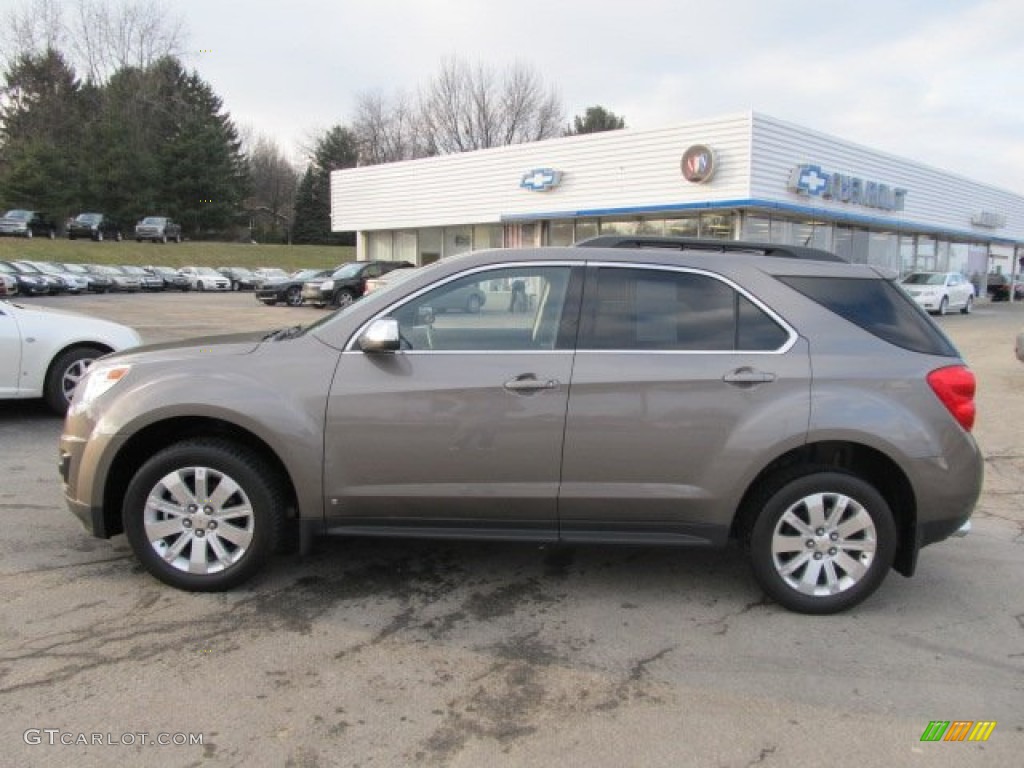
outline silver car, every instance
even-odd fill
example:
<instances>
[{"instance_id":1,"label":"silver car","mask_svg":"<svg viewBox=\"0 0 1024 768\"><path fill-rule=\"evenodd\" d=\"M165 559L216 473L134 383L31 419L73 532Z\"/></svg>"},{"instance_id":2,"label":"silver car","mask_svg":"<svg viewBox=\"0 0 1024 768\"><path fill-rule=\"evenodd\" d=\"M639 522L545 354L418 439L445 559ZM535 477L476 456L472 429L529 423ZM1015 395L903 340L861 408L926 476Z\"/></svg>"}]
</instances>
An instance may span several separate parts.
<instances>
[{"instance_id":1,"label":"silver car","mask_svg":"<svg viewBox=\"0 0 1024 768\"><path fill-rule=\"evenodd\" d=\"M829 613L849 608L874 592L891 568L911 576L921 548L965 529L980 491L983 464L972 434L975 379L950 341L898 286L871 268L808 249L715 242L713 252L690 243L675 251L645 248L633 238L632 246L481 251L441 260L305 328L164 344L107 357L90 369L69 411L59 449L67 503L92 535L105 538L124 532L141 563L156 578L185 590L231 589L257 572L291 528L306 552L318 534L717 547L734 540L748 548L755 578L771 597L796 612ZM439 312L451 295L484 294L478 312Z\"/></svg>"}]
</instances>

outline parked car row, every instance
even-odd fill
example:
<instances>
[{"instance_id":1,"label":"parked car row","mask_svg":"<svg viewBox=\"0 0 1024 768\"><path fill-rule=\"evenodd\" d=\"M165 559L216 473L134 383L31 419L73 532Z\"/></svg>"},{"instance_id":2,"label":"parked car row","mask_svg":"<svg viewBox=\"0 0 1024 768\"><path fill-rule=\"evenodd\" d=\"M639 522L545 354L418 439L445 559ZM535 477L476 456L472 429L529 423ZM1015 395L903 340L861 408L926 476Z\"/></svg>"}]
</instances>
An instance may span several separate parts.
<instances>
[{"instance_id":1,"label":"parked car row","mask_svg":"<svg viewBox=\"0 0 1024 768\"><path fill-rule=\"evenodd\" d=\"M148 267L46 262L29 260L0 261L0 273L4 278L4 289L0 291L0 295L53 295L65 293L76 294L88 291L93 293L177 290L190 290L192 286L188 278L171 267L155 266Z\"/></svg>"},{"instance_id":2,"label":"parked car row","mask_svg":"<svg viewBox=\"0 0 1024 768\"><path fill-rule=\"evenodd\" d=\"M24 209L10 209L0 219L0 235L20 236L25 238L44 237L55 239L60 229L56 219L46 212ZM88 239L99 242L107 239L121 242L126 236L125 227L115 219L99 212L83 212L68 220L64 228L69 240ZM168 217L160 216L146 216L138 222L130 232L139 243L145 240L164 243L171 241L180 243L182 239L181 226Z\"/></svg>"}]
</instances>

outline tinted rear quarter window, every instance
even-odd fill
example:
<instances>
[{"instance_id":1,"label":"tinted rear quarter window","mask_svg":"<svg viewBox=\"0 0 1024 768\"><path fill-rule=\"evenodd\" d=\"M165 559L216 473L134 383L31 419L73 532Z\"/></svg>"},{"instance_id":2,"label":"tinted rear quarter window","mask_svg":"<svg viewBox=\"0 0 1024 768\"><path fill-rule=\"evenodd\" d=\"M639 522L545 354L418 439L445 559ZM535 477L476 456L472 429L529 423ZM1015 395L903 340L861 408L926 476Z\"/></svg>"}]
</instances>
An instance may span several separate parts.
<instances>
[{"instance_id":1,"label":"tinted rear quarter window","mask_svg":"<svg viewBox=\"0 0 1024 768\"><path fill-rule=\"evenodd\" d=\"M930 318L897 286L887 280L879 279L794 276L779 276L779 280L838 315L879 338L899 347L921 353L958 358L957 350Z\"/></svg>"},{"instance_id":2,"label":"tinted rear quarter window","mask_svg":"<svg viewBox=\"0 0 1024 768\"><path fill-rule=\"evenodd\" d=\"M589 317L581 343L581 348L675 351L773 351L785 345L789 334L758 307L722 281L703 275L680 271L602 267L597 270L587 301Z\"/></svg>"}]
</instances>

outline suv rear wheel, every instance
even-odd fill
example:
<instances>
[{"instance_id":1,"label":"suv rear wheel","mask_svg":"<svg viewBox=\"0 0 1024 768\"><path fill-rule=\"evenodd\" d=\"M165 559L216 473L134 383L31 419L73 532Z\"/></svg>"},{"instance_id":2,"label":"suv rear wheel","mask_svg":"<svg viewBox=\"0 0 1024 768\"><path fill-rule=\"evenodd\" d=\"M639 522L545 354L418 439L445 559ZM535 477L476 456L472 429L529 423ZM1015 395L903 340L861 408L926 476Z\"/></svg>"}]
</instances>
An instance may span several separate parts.
<instances>
[{"instance_id":1,"label":"suv rear wheel","mask_svg":"<svg viewBox=\"0 0 1024 768\"><path fill-rule=\"evenodd\" d=\"M790 475L768 489L750 535L750 556L755 577L766 592L786 608L802 613L825 614L841 611L862 601L875 591L886 576L895 556L897 533L890 508L877 489L857 476L830 468L808 468L800 474Z\"/></svg>"},{"instance_id":2,"label":"suv rear wheel","mask_svg":"<svg viewBox=\"0 0 1024 768\"><path fill-rule=\"evenodd\" d=\"M275 473L259 456L230 441L201 438L180 442L154 455L136 472L127 489L122 513L125 533L136 556L152 575L171 586L192 591L222 591L243 582L262 566L280 539L283 522L283 494Z\"/></svg>"}]
</instances>

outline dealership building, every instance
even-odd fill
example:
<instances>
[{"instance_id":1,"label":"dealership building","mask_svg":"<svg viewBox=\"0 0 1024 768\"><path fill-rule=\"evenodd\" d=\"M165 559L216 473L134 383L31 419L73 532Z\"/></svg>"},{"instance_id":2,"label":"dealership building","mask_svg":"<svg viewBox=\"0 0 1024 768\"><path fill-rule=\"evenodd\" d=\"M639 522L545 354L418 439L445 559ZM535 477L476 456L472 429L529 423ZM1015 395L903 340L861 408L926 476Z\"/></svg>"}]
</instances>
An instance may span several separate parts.
<instances>
[{"instance_id":1,"label":"dealership building","mask_svg":"<svg viewBox=\"0 0 1024 768\"><path fill-rule=\"evenodd\" d=\"M357 232L357 258L407 260L420 265L466 251L497 247L568 245L599 234L642 234L761 241L815 246L835 252L851 261L876 265L899 271L959 271L969 277L994 272L1017 274L1024 256L1024 197L997 187L757 113L747 113L647 130L627 129L333 172L331 180L333 230Z\"/></svg>"}]
</instances>

